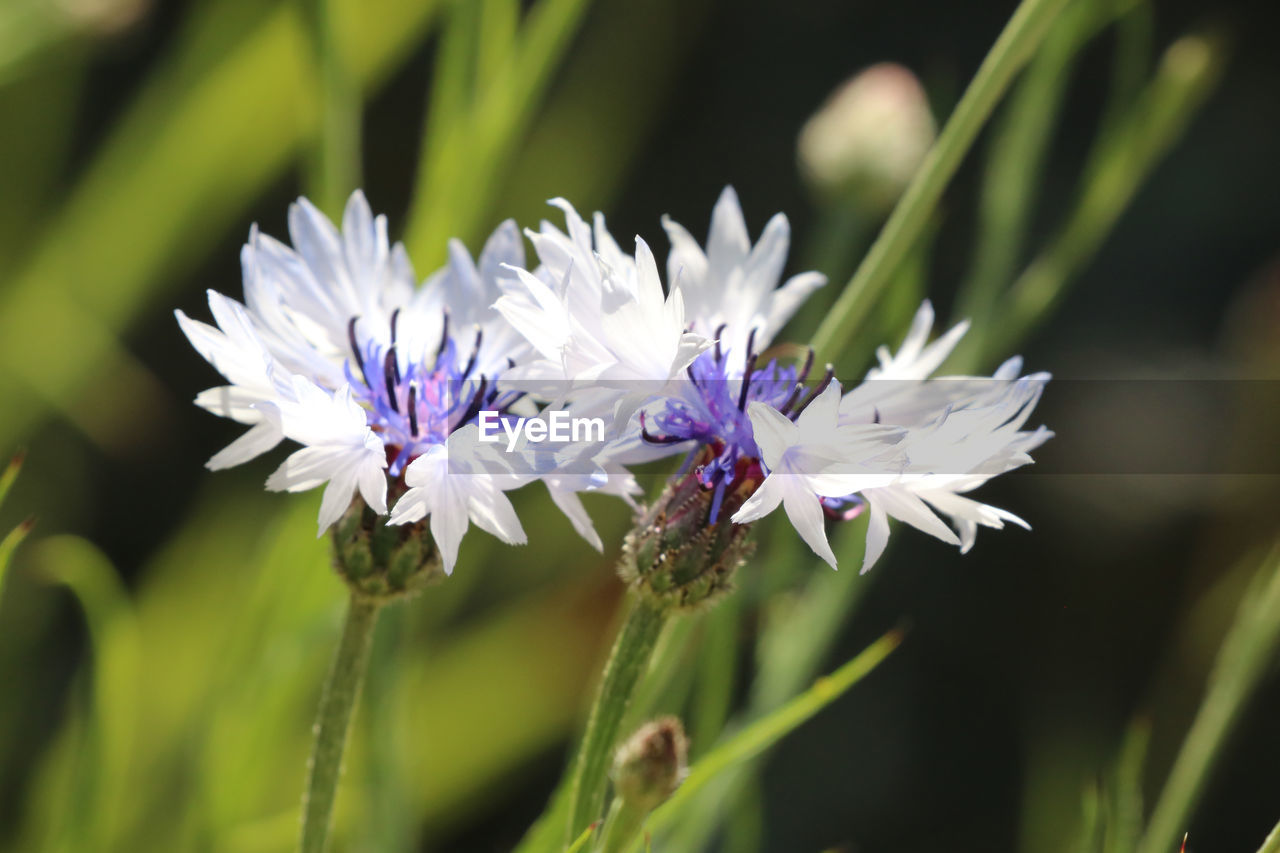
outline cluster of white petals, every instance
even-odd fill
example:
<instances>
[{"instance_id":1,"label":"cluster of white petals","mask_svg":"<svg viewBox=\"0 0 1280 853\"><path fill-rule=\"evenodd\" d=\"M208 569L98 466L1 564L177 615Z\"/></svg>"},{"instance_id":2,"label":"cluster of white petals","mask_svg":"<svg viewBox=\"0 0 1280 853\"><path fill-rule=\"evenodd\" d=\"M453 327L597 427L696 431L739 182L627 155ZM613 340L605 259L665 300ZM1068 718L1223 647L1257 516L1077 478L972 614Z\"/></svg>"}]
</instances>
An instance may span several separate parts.
<instances>
[{"instance_id":1,"label":"cluster of white petals","mask_svg":"<svg viewBox=\"0 0 1280 853\"><path fill-rule=\"evenodd\" d=\"M352 194L339 229L303 198L289 209L289 245L253 230L243 250L244 304L210 291L213 326L176 313L189 341L227 380L197 396L199 406L249 426L248 431L209 461L211 469L241 464L288 440L300 445L266 481L272 490L300 491L324 486L318 525L323 534L357 498L392 524L427 522L449 572L471 523L513 545L527 538L506 492L540 480L578 533L599 550L604 548L578 495L592 490L630 499L639 490L626 465L674 453L711 455L694 473L715 496L713 522L723 494L744 484L755 489L727 523L751 523L781 506L805 542L834 567L824 519L869 513L864 570L885 550L890 516L968 551L980 526L1027 525L1014 515L966 496L994 476L1031 462L1030 453L1052 433L1023 429L1049 377L1045 374L1022 375L1016 358L989 377L932 377L968 328L962 323L930 343L934 312L926 301L897 353L880 348L877 365L847 394L831 374L807 385L810 366L764 363L762 353L808 295L826 282L819 273L801 273L781 282L791 235L787 218L777 213L753 245L735 192L727 187L714 207L705 250L683 226L663 218L671 246L664 279L650 246L637 236L631 254L622 250L598 213L589 225L566 200L552 201L565 215L565 230L546 222L526 233L540 263L527 266L523 236L512 221L501 224L475 259L459 241L449 243L448 266L419 283L403 247L389 242L385 217L374 217L362 193ZM568 412L609 417L609 433L566 449L500 448L483 437L481 411L516 419ZM400 498L388 507L389 484Z\"/></svg>"},{"instance_id":2,"label":"cluster of white petals","mask_svg":"<svg viewBox=\"0 0 1280 853\"><path fill-rule=\"evenodd\" d=\"M546 223L529 234L543 266L508 282L498 308L541 354L526 378L552 380L571 399L584 399L617 378L649 381L606 398L628 402L614 411L624 423L605 457L627 461L714 446L720 456L700 474L707 489L732 488L735 467L744 457L758 462L766 480L731 519L736 523L752 523L781 505L802 538L833 568L837 561L827 541L824 518L870 513L863 572L885 551L890 516L968 552L980 526L1028 525L1015 515L964 496L995 476L1031 462L1030 452L1053 435L1047 429L1023 430L1049 377L1044 372L1020 377L1021 360L1011 358L991 376L933 377L968 329L966 320L930 342L935 312L924 301L897 353L881 346L876 366L846 394L830 375L809 394L795 395L808 370L762 368L757 358L807 297L826 280L818 273L801 273L781 282L789 243L789 223L781 213L771 218L753 246L736 193L727 187L714 206L705 250L684 226L664 217L669 242L667 300L663 304L648 246L638 238L635 258L622 252L598 213L590 227L568 202L555 200L566 216L567 232ZM613 323L623 309L648 299L651 308Z\"/></svg>"},{"instance_id":3,"label":"cluster of white petals","mask_svg":"<svg viewBox=\"0 0 1280 853\"><path fill-rule=\"evenodd\" d=\"M209 461L211 469L240 464L270 450L286 438L301 445L266 481L270 490L300 491L325 486L319 517L321 534L342 515L356 493L376 513L387 514L388 477L403 477L407 489L392 511L393 523L413 523L428 516L447 571L452 571L462 536L471 522L512 545L525 542L525 534L504 492L528 482L503 460L489 455L484 473L477 473L480 448L471 440L477 407L503 408L517 396L504 390L498 378L514 362L525 360L533 350L493 306L500 293L500 280L524 265L524 244L514 222L502 223L475 260L459 242L450 243L448 265L419 285L403 246L389 242L385 217L375 217L359 191L348 201L340 230L304 198L289 208L290 246L253 229L242 252L245 304L210 291L209 302L216 327L177 313L179 324L195 347L229 382L198 395L199 406L251 426L247 433ZM570 520L589 538L598 539L580 513ZM558 483L563 490L591 483ZM571 505L576 495L558 496Z\"/></svg>"},{"instance_id":4,"label":"cluster of white petals","mask_svg":"<svg viewBox=\"0 0 1280 853\"><path fill-rule=\"evenodd\" d=\"M786 419L765 404L753 403L750 414L758 440L769 435L770 445L760 444L769 476L756 495L733 518L743 523L761 518L778 505L772 495L789 495L783 506L800 534L823 559L836 566L821 523L820 498L857 496L870 513L862 571L867 571L882 554L888 542L889 516L967 551L974 545L978 525L1001 529L1006 521L1029 528L1019 516L964 496L993 477L1032 462L1030 452L1052 436L1048 429L1022 430L1050 377L1043 372L1019 378L1020 360L1010 359L991 377L930 377L968 328L963 322L927 346L934 310L927 301L921 307L897 355L880 348L880 367L870 370L865 381L840 399L834 382L797 420L793 430L781 432L777 425ZM876 434L893 438L892 452L876 457L866 452L834 456L824 452L837 437L852 437L869 428L887 431ZM796 461L816 487L801 495L795 481ZM938 516L950 516L954 530Z\"/></svg>"}]
</instances>

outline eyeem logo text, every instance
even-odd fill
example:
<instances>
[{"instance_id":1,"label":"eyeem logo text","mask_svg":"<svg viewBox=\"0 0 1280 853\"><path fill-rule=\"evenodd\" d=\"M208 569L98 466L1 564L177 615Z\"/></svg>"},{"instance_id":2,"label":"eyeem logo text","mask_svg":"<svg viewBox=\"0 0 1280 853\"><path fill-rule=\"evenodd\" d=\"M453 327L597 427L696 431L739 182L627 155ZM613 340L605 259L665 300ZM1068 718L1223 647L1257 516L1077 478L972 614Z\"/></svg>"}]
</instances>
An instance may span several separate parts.
<instances>
[{"instance_id":1,"label":"eyeem logo text","mask_svg":"<svg viewBox=\"0 0 1280 853\"><path fill-rule=\"evenodd\" d=\"M506 452L513 452L523 436L526 441L533 443L552 442L605 441L605 424L603 419L598 417L572 417L566 411L552 411L544 418L513 418L492 410L483 410L478 413L479 441L487 443L498 443L504 433L506 437Z\"/></svg>"}]
</instances>

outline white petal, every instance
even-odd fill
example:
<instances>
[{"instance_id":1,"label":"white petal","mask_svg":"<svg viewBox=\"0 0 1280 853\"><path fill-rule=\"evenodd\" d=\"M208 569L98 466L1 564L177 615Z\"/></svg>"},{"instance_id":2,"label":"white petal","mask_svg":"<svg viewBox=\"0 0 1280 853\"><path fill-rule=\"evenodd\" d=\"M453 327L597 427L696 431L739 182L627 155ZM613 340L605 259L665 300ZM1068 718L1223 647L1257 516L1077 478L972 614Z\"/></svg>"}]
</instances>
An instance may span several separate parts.
<instances>
[{"instance_id":1,"label":"white petal","mask_svg":"<svg viewBox=\"0 0 1280 853\"><path fill-rule=\"evenodd\" d=\"M259 423L207 461L206 467L211 470L219 470L241 464L271 450L283 440L283 435L274 423L264 421Z\"/></svg>"},{"instance_id":2,"label":"white petal","mask_svg":"<svg viewBox=\"0 0 1280 853\"><path fill-rule=\"evenodd\" d=\"M751 251L743 266L743 281L745 290L759 299L770 293L776 288L786 261L789 246L790 234L789 222L784 214L778 213L770 219L755 246Z\"/></svg>"},{"instance_id":3,"label":"white petal","mask_svg":"<svg viewBox=\"0 0 1280 853\"><path fill-rule=\"evenodd\" d=\"M886 512L873 500L869 500L869 520L862 567L859 573L864 574L871 569L883 553L887 545L889 536L889 527Z\"/></svg>"},{"instance_id":4,"label":"white petal","mask_svg":"<svg viewBox=\"0 0 1280 853\"><path fill-rule=\"evenodd\" d=\"M318 536L322 535L331 525L339 519L350 505L355 487L355 476L345 472L330 481L324 491L318 518L319 526Z\"/></svg>"},{"instance_id":5,"label":"white petal","mask_svg":"<svg viewBox=\"0 0 1280 853\"><path fill-rule=\"evenodd\" d=\"M778 467L785 452L799 441L800 431L796 424L767 404L757 401L749 404L747 410L753 431L753 437L761 452L762 458L768 468L772 470Z\"/></svg>"},{"instance_id":6,"label":"white petal","mask_svg":"<svg viewBox=\"0 0 1280 853\"><path fill-rule=\"evenodd\" d=\"M918 496L904 488L892 487L875 490L875 498L885 511L894 517L949 544L960 546L960 541L954 531L945 524Z\"/></svg>"},{"instance_id":7,"label":"white petal","mask_svg":"<svg viewBox=\"0 0 1280 853\"><path fill-rule=\"evenodd\" d=\"M597 531L578 494L570 489L562 488L554 488L548 485L549 492L553 501L570 522L576 532L598 552L603 553L603 543Z\"/></svg>"},{"instance_id":8,"label":"white petal","mask_svg":"<svg viewBox=\"0 0 1280 853\"><path fill-rule=\"evenodd\" d=\"M427 488L411 488L397 501L388 520L388 524L397 525L409 523L415 523L427 515L429 508Z\"/></svg>"},{"instance_id":9,"label":"white petal","mask_svg":"<svg viewBox=\"0 0 1280 853\"><path fill-rule=\"evenodd\" d=\"M773 293L766 312L766 326L768 331L766 339L760 341L761 346L766 346L774 335L785 325L804 302L813 292L827 283L826 275L815 272L806 272L791 277L777 290Z\"/></svg>"},{"instance_id":10,"label":"white petal","mask_svg":"<svg viewBox=\"0 0 1280 853\"><path fill-rule=\"evenodd\" d=\"M783 502L784 508L793 525L802 538L813 550L819 556L833 568L837 568L837 562L826 535L824 523L824 517L818 497L807 489L801 477L789 477L783 474Z\"/></svg>"},{"instance_id":11,"label":"white petal","mask_svg":"<svg viewBox=\"0 0 1280 853\"><path fill-rule=\"evenodd\" d=\"M470 518L477 526L508 544L515 545L527 544L527 537L509 499L499 490L491 489L487 495L472 495L469 500Z\"/></svg>"},{"instance_id":12,"label":"white petal","mask_svg":"<svg viewBox=\"0 0 1280 853\"><path fill-rule=\"evenodd\" d=\"M305 447L288 456L268 479L266 483L267 490L297 492L304 491L317 487L331 478L341 467L341 453L330 448L312 447Z\"/></svg>"},{"instance_id":13,"label":"white petal","mask_svg":"<svg viewBox=\"0 0 1280 853\"><path fill-rule=\"evenodd\" d=\"M797 425L805 443L834 440L836 431L838 414L841 398L841 388L838 381L832 380L817 398L810 402L797 419Z\"/></svg>"},{"instance_id":14,"label":"white petal","mask_svg":"<svg viewBox=\"0 0 1280 853\"><path fill-rule=\"evenodd\" d=\"M662 224L668 235L671 245L667 263L669 284L678 284L692 292L706 280L707 259L698 243L686 229L666 215L662 220Z\"/></svg>"},{"instance_id":15,"label":"white petal","mask_svg":"<svg viewBox=\"0 0 1280 853\"><path fill-rule=\"evenodd\" d=\"M731 186L725 186L713 210L706 251L709 264L709 273L712 278L727 278L726 271L741 264L747 257L751 247L749 236L740 204L736 193Z\"/></svg>"},{"instance_id":16,"label":"white petal","mask_svg":"<svg viewBox=\"0 0 1280 853\"><path fill-rule=\"evenodd\" d=\"M783 475L769 475L764 481L731 518L733 522L741 524L753 522L767 515L775 510L783 500L783 489L780 480Z\"/></svg>"},{"instance_id":17,"label":"white petal","mask_svg":"<svg viewBox=\"0 0 1280 853\"><path fill-rule=\"evenodd\" d=\"M260 392L232 385L212 388L206 390L197 395L194 401L196 405L222 417L227 417L246 424L255 424L261 421L263 417L262 410L256 405L264 401L264 397Z\"/></svg>"},{"instance_id":18,"label":"white petal","mask_svg":"<svg viewBox=\"0 0 1280 853\"><path fill-rule=\"evenodd\" d=\"M387 491L387 481L382 468L376 464L367 464L361 467L357 476L357 482L360 493L367 505L379 515L385 515L387 511L386 495Z\"/></svg>"},{"instance_id":19,"label":"white petal","mask_svg":"<svg viewBox=\"0 0 1280 853\"><path fill-rule=\"evenodd\" d=\"M433 509L430 518L430 530L441 556L444 570L447 575L452 573L456 562L461 541L468 527L468 517L466 504L455 495L450 494Z\"/></svg>"}]
</instances>

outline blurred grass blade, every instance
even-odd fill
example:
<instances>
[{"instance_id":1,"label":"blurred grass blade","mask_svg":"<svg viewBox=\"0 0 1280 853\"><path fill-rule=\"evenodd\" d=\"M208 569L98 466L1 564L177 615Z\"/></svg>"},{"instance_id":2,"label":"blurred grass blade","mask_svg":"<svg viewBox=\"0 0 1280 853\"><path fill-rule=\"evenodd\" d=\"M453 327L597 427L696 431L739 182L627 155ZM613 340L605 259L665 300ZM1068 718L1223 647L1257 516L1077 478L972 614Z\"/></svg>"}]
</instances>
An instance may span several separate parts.
<instances>
[{"instance_id":1,"label":"blurred grass blade","mask_svg":"<svg viewBox=\"0 0 1280 853\"><path fill-rule=\"evenodd\" d=\"M0 541L0 593L3 592L5 581L14 552L34 527L35 522L33 518L28 518L7 533Z\"/></svg>"},{"instance_id":2,"label":"blurred grass blade","mask_svg":"<svg viewBox=\"0 0 1280 853\"><path fill-rule=\"evenodd\" d=\"M140 314L157 293L181 279L168 273L198 261L242 214L245 207L290 164L299 144L316 132L319 117L313 89L306 81L312 69L295 6L288 3L266 12L214 58L209 58L209 37L193 33L179 40L117 124L63 207L0 295L0 418L0 446L31 429L50 406L74 413L92 436L110 407L94 406L82 397L86 388L105 387L113 393L157 394L147 373L121 348L115 334ZM376 86L406 55L427 28L435 4L418 0L341 0L335 12L344 52L364 87ZM188 49L202 44L194 72Z\"/></svg>"},{"instance_id":3,"label":"blurred grass blade","mask_svg":"<svg viewBox=\"0 0 1280 853\"><path fill-rule=\"evenodd\" d=\"M37 60L41 55L78 36L75 17L62 4L45 2L38 0L9 0L0 6L0 86L7 85L37 64Z\"/></svg>"},{"instance_id":4,"label":"blurred grass blade","mask_svg":"<svg viewBox=\"0 0 1280 853\"><path fill-rule=\"evenodd\" d=\"M856 272L820 326L812 342L820 364L831 361L858 330L901 261L926 226L944 190L984 124L1016 74L1031 57L1054 18L1066 4L1066 0L1023 0L987 55L912 182L901 197L885 225Z\"/></svg>"},{"instance_id":5,"label":"blurred grass blade","mask_svg":"<svg viewBox=\"0 0 1280 853\"><path fill-rule=\"evenodd\" d=\"M757 673L752 686L750 713L757 718L774 709L799 691L806 682L814 678L859 599L869 586L871 579L854 571L830 571L813 564L813 571L798 597L784 605L785 609L771 613L760 636ZM840 561L846 565L860 565L865 540L866 520L859 519L837 528L835 546ZM806 626L804 631L795 630L796 625Z\"/></svg>"},{"instance_id":6,"label":"blurred grass blade","mask_svg":"<svg viewBox=\"0 0 1280 853\"><path fill-rule=\"evenodd\" d=\"M756 652L756 669L743 719L749 721L761 719L803 690L816 676L871 580L854 572L835 572L813 559L795 559L796 542L787 538L770 543L770 558L761 562L774 565L795 564L810 572L799 594L775 598L767 609ZM740 814L752 809L747 798L759 795L753 764L727 770L697 798L697 808L686 808L668 839L676 849L704 849L721 824L724 813ZM859 565L865 541L866 518L837 527L833 545L841 563ZM803 631L794 630L796 625L806 626Z\"/></svg>"},{"instance_id":7,"label":"blurred grass blade","mask_svg":"<svg viewBox=\"0 0 1280 853\"><path fill-rule=\"evenodd\" d=\"M1002 290L1011 283L1022 256L1048 153L1076 57L1097 31L1119 11L1117 0L1084 0L1065 8L1024 74L996 124L989 147L978 213L979 221L972 265L959 294L954 320L969 318L975 328L959 345L951 363L960 374L977 370L976 357L981 335L990 324Z\"/></svg>"},{"instance_id":8,"label":"blurred grass blade","mask_svg":"<svg viewBox=\"0 0 1280 853\"><path fill-rule=\"evenodd\" d=\"M1130 853L1136 849L1142 834L1144 814L1142 788L1143 773L1151 735L1151 721L1141 716L1130 725L1124 738L1108 788L1109 799L1103 849L1107 853Z\"/></svg>"},{"instance_id":9,"label":"blurred grass blade","mask_svg":"<svg viewBox=\"0 0 1280 853\"><path fill-rule=\"evenodd\" d=\"M1149 0L1119 0L1120 13L1115 23L1115 43L1110 87L1107 94L1107 101L1097 135L1098 140L1107 138L1125 121L1125 117L1137 102L1151 74L1154 55L1153 45L1155 25L1154 4Z\"/></svg>"},{"instance_id":10,"label":"blurred grass blade","mask_svg":"<svg viewBox=\"0 0 1280 853\"><path fill-rule=\"evenodd\" d=\"M482 0L480 13L479 32L475 70L475 85L478 90L483 90L494 84L512 52L518 49L517 37L520 19L520 0Z\"/></svg>"},{"instance_id":11,"label":"blurred grass blade","mask_svg":"<svg viewBox=\"0 0 1280 853\"><path fill-rule=\"evenodd\" d=\"M318 82L320 111L319 122L320 128L310 152L307 181L308 193L320 209L336 220L341 214L348 195L361 185L361 130L362 112L359 86L350 73L349 63L343 53L335 19L337 0L299 0L314 60L320 72L314 77Z\"/></svg>"},{"instance_id":12,"label":"blurred grass blade","mask_svg":"<svg viewBox=\"0 0 1280 853\"><path fill-rule=\"evenodd\" d=\"M470 110L438 117L433 113L429 120L441 125L427 130L423 161L419 165L409 220L403 239L410 254L422 268L432 268L445 257L447 240L453 235L472 243L482 227L509 164L510 155L517 141L527 130L545 90L589 4L588 0L540 0L527 14L504 65L498 65L485 54L488 65L481 77L484 91L476 90ZM482 54L473 46L466 54L475 57ZM446 81L451 90L458 82ZM449 74L460 73L451 66Z\"/></svg>"},{"instance_id":13,"label":"blurred grass blade","mask_svg":"<svg viewBox=\"0 0 1280 853\"><path fill-rule=\"evenodd\" d=\"M650 820L650 826L655 832L671 823L680 813L682 807L695 800L697 794L723 772L760 754L839 697L878 666L902 641L903 635L899 630L889 632L831 674L816 681L811 688L772 713L750 724L714 748L692 767L688 776L671 798L655 811Z\"/></svg>"},{"instance_id":14,"label":"blurred grass blade","mask_svg":"<svg viewBox=\"0 0 1280 853\"><path fill-rule=\"evenodd\" d=\"M136 615L114 567L90 542L74 536L57 536L42 540L31 552L31 561L39 575L68 587L81 605L87 622L92 653L91 704L85 749L76 757L73 789L62 805L68 810L54 830L60 837L59 850L113 849L116 844L121 801L130 793L127 777L137 735L137 703L141 677L141 639Z\"/></svg>"},{"instance_id":15,"label":"blurred grass blade","mask_svg":"<svg viewBox=\"0 0 1280 853\"><path fill-rule=\"evenodd\" d=\"M985 355L1004 353L1038 325L1056 305L1068 281L1091 259L1150 171L1181 134L1217 80L1223 63L1223 49L1216 41L1200 36L1187 36L1174 43L1165 54L1159 71L1123 126L1116 128L1111 138L1101 140L1084 176L1081 197L1061 231L1012 286L1004 321L988 337Z\"/></svg>"},{"instance_id":16,"label":"blurred grass blade","mask_svg":"<svg viewBox=\"0 0 1280 853\"><path fill-rule=\"evenodd\" d=\"M0 538L0 593L3 593L5 581L14 551L33 528L35 523L34 518L28 518ZM21 451L13 455L0 477L0 506L2 506L20 471L25 458L25 453Z\"/></svg>"},{"instance_id":17,"label":"blurred grass blade","mask_svg":"<svg viewBox=\"0 0 1280 853\"><path fill-rule=\"evenodd\" d=\"M1235 620L1224 638L1207 686L1205 696L1161 792L1138 850L1142 853L1163 853L1174 848L1189 824L1212 767L1238 717L1280 651L1280 542L1261 561L1261 566L1242 600Z\"/></svg>"},{"instance_id":18,"label":"blurred grass blade","mask_svg":"<svg viewBox=\"0 0 1280 853\"><path fill-rule=\"evenodd\" d=\"M739 670L738 639L744 607L743 595L729 595L703 617L703 630L697 663L698 676L695 680L690 730L691 749L695 757L714 743L728 719L733 700L736 676Z\"/></svg>"},{"instance_id":19,"label":"blurred grass blade","mask_svg":"<svg viewBox=\"0 0 1280 853\"><path fill-rule=\"evenodd\" d=\"M565 853L580 853L586 849L586 846L597 829L597 824L592 824L579 835L567 849Z\"/></svg>"},{"instance_id":20,"label":"blurred grass blade","mask_svg":"<svg viewBox=\"0 0 1280 853\"><path fill-rule=\"evenodd\" d=\"M446 147L451 136L461 133L474 98L474 69L477 59L480 4L476 2L455 2L450 6L439 41L431 81L427 112L416 176L414 202L448 177L438 173L443 167L448 154Z\"/></svg>"},{"instance_id":21,"label":"blurred grass blade","mask_svg":"<svg viewBox=\"0 0 1280 853\"><path fill-rule=\"evenodd\" d=\"M25 460L25 451L20 451L12 456L3 473L0 473L0 504L2 506L17 477Z\"/></svg>"}]
</instances>

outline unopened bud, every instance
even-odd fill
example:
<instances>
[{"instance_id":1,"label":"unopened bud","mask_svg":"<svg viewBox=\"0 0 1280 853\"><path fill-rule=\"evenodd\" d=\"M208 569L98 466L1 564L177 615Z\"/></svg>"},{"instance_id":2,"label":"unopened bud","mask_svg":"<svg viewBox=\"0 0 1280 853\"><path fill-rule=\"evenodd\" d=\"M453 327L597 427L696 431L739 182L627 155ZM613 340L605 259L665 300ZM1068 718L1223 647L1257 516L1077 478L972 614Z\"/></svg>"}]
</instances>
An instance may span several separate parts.
<instances>
[{"instance_id":1,"label":"unopened bud","mask_svg":"<svg viewBox=\"0 0 1280 853\"><path fill-rule=\"evenodd\" d=\"M356 595L384 600L410 595L428 585L445 578L441 560L425 519L415 524L389 525L357 496L333 528L334 567Z\"/></svg>"},{"instance_id":2,"label":"unopened bud","mask_svg":"<svg viewBox=\"0 0 1280 853\"><path fill-rule=\"evenodd\" d=\"M655 502L643 512L624 540L620 570L621 577L661 610L693 609L706 604L732 589L732 576L755 548L749 538L750 525L735 524L730 519L764 478L756 462L741 462L734 483L723 494L714 524L711 517L715 502L715 491L704 487L694 469L669 483Z\"/></svg>"},{"instance_id":3,"label":"unopened bud","mask_svg":"<svg viewBox=\"0 0 1280 853\"><path fill-rule=\"evenodd\" d=\"M149 11L151 0L57 0L56 5L74 27L98 36L114 36L130 28Z\"/></svg>"},{"instance_id":4,"label":"unopened bud","mask_svg":"<svg viewBox=\"0 0 1280 853\"><path fill-rule=\"evenodd\" d=\"M899 64L881 63L863 70L838 88L802 128L798 141L798 155L801 174L817 195L828 199L851 198L877 209L886 209L894 203L918 169L935 138L936 128L924 90L912 72Z\"/></svg>"},{"instance_id":5,"label":"unopened bud","mask_svg":"<svg viewBox=\"0 0 1280 853\"><path fill-rule=\"evenodd\" d=\"M642 813L648 813L667 799L679 785L687 773L688 740L678 717L668 716L646 723L621 746L616 753L613 772L615 791L625 804Z\"/></svg>"}]
</instances>

